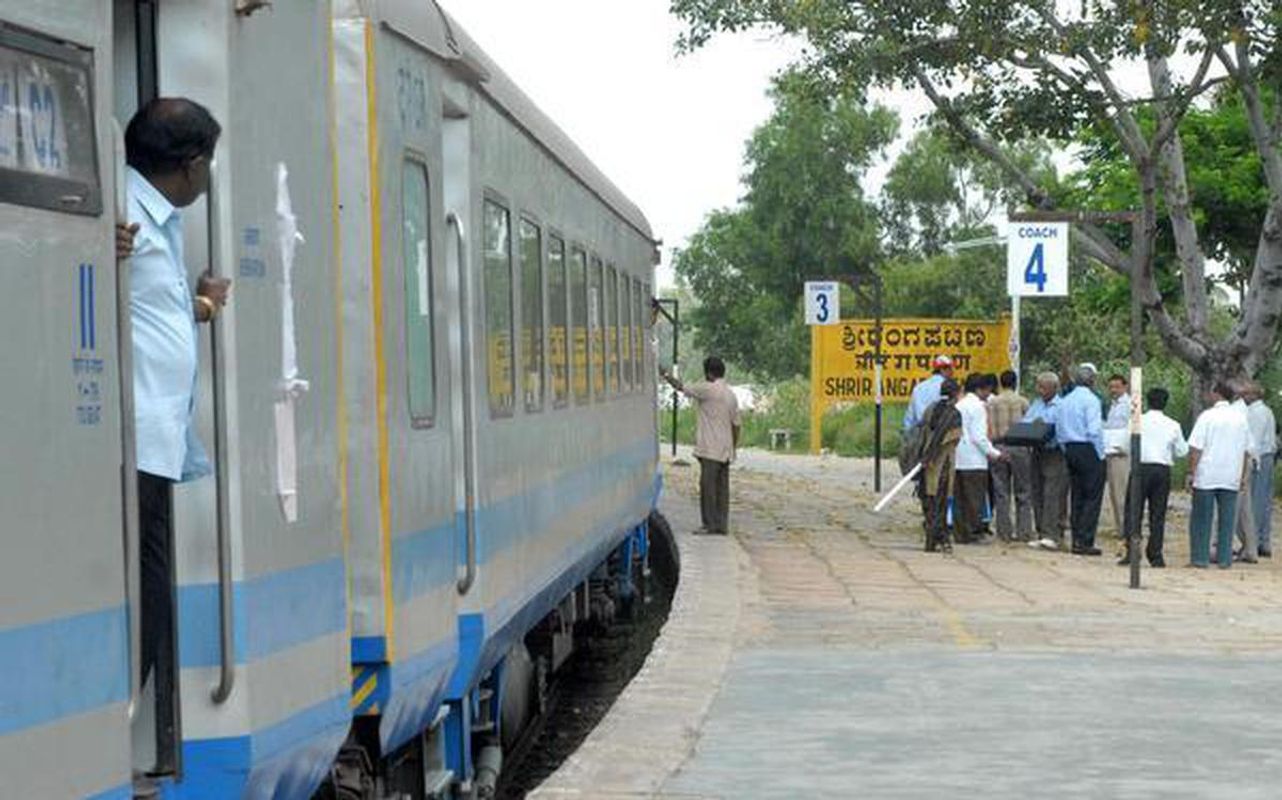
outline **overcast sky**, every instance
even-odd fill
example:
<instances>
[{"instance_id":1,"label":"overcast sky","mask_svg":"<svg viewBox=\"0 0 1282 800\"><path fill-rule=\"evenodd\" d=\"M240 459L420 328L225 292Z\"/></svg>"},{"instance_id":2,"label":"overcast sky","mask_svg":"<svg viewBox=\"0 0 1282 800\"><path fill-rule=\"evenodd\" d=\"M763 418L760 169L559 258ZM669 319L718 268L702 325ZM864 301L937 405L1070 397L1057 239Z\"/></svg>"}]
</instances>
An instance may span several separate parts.
<instances>
[{"instance_id":1,"label":"overcast sky","mask_svg":"<svg viewBox=\"0 0 1282 800\"><path fill-rule=\"evenodd\" d=\"M659 283L666 286L672 279L667 263L670 251L696 230L709 210L733 204L740 197L743 145L753 129L770 115L771 105L765 94L771 76L791 60L788 44L761 36L720 37L698 54L676 57L673 46L682 26L668 14L668 0L443 0L443 5L502 68L556 121L619 187L640 206L664 244Z\"/></svg>"}]
</instances>

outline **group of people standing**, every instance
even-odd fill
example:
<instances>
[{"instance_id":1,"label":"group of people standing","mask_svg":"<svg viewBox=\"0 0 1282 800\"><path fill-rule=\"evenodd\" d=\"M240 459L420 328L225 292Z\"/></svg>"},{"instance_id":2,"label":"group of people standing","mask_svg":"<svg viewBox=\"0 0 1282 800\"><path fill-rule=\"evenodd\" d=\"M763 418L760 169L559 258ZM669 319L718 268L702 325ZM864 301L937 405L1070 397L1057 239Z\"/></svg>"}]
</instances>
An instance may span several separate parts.
<instances>
[{"instance_id":1,"label":"group of people standing","mask_svg":"<svg viewBox=\"0 0 1282 800\"><path fill-rule=\"evenodd\" d=\"M1016 374L971 374L958 383L951 358L940 355L933 360L933 375L915 386L904 418L901 465L906 471L918 466L917 487L923 510L926 551L951 550L952 543L975 544L987 541L990 519L999 539L1086 556L1102 555L1096 539L1105 494L1109 500L1114 531L1130 545L1130 419L1133 402L1126 377L1115 374L1107 378L1107 400L1096 393L1099 370L1087 362L1073 369L1065 387L1053 371L1037 375L1032 402L1019 393ZM1272 478L1277 426L1259 384L1217 382L1205 397L1206 406L1186 440L1180 424L1165 414L1169 392L1157 387L1146 392L1147 411L1141 416L1139 519L1147 513L1149 534L1145 554L1151 567L1164 568L1165 522L1175 460L1188 456L1188 485L1193 497L1190 521L1190 567L1229 567L1234 559L1251 563L1271 556ZM1129 552L1120 553L1119 564L1129 563Z\"/></svg>"}]
</instances>

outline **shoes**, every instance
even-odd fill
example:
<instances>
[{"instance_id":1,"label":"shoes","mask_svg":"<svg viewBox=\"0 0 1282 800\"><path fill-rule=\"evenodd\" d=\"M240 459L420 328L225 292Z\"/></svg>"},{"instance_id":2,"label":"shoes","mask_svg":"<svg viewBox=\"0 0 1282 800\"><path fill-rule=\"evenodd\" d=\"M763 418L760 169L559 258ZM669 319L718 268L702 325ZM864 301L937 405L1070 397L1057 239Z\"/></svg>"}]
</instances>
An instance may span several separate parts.
<instances>
[{"instance_id":1,"label":"shoes","mask_svg":"<svg viewBox=\"0 0 1282 800\"><path fill-rule=\"evenodd\" d=\"M1210 564L1202 564L1191 562L1186 564L1186 568L1193 569L1208 569Z\"/></svg>"},{"instance_id":2,"label":"shoes","mask_svg":"<svg viewBox=\"0 0 1282 800\"><path fill-rule=\"evenodd\" d=\"M1270 548L1260 547L1258 550L1258 556L1261 558L1271 559L1272 555Z\"/></svg>"},{"instance_id":3,"label":"shoes","mask_svg":"<svg viewBox=\"0 0 1282 800\"><path fill-rule=\"evenodd\" d=\"M1099 556L1103 553L1098 547L1074 546L1071 551L1073 555L1090 556Z\"/></svg>"},{"instance_id":4,"label":"shoes","mask_svg":"<svg viewBox=\"0 0 1282 800\"><path fill-rule=\"evenodd\" d=\"M1149 562L1151 568L1156 569L1162 569L1166 567L1166 562L1162 559L1156 559Z\"/></svg>"},{"instance_id":5,"label":"shoes","mask_svg":"<svg viewBox=\"0 0 1282 800\"><path fill-rule=\"evenodd\" d=\"M1240 553L1234 555L1233 561L1252 564L1257 563L1257 559L1253 557L1248 557Z\"/></svg>"},{"instance_id":6,"label":"shoes","mask_svg":"<svg viewBox=\"0 0 1282 800\"><path fill-rule=\"evenodd\" d=\"M1037 548L1049 550L1059 550L1059 543L1055 540L1049 537L1045 537L1033 540L1027 543L1030 548Z\"/></svg>"}]
</instances>

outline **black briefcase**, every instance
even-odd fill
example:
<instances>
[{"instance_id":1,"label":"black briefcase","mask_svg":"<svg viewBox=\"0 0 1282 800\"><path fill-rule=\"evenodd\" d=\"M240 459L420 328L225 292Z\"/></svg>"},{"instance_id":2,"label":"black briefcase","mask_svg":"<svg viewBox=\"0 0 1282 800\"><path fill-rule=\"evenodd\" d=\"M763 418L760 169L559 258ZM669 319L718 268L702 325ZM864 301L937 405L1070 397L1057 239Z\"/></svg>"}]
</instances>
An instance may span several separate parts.
<instances>
[{"instance_id":1,"label":"black briefcase","mask_svg":"<svg viewBox=\"0 0 1282 800\"><path fill-rule=\"evenodd\" d=\"M1021 422L1015 423L1010 427L1005 435L997 439L995 443L1010 446L1037 447L1043 447L1053 442L1055 435L1055 426L1040 420L1029 422Z\"/></svg>"}]
</instances>

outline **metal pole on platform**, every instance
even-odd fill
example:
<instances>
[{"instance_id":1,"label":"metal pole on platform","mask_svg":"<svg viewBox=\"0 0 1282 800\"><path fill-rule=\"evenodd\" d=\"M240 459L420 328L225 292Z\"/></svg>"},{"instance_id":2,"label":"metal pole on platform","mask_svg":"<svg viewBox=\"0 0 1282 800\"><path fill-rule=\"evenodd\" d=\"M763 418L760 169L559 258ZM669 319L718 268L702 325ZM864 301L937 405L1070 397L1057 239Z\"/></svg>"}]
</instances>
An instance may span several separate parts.
<instances>
[{"instance_id":1,"label":"metal pole on platform","mask_svg":"<svg viewBox=\"0 0 1282 800\"><path fill-rule=\"evenodd\" d=\"M875 344L875 379L876 383L875 396L874 491L880 494L882 485L881 476L883 409L883 396L882 379L883 375L882 352L883 318L882 283L879 274L872 273L876 339Z\"/></svg>"},{"instance_id":2,"label":"metal pole on platform","mask_svg":"<svg viewBox=\"0 0 1282 800\"><path fill-rule=\"evenodd\" d=\"M1140 589L1141 495L1141 447L1142 375L1145 356L1142 339L1142 306L1140 294L1140 277L1146 268L1146 248L1141 248L1139 244L1144 233L1142 215L1137 212L1132 218L1132 272L1130 285L1131 303L1130 335L1131 339L1131 371L1130 392L1131 400L1129 481L1128 488L1129 512L1126 516L1129 529L1128 543L1130 580L1129 586L1133 589Z\"/></svg>"}]
</instances>

